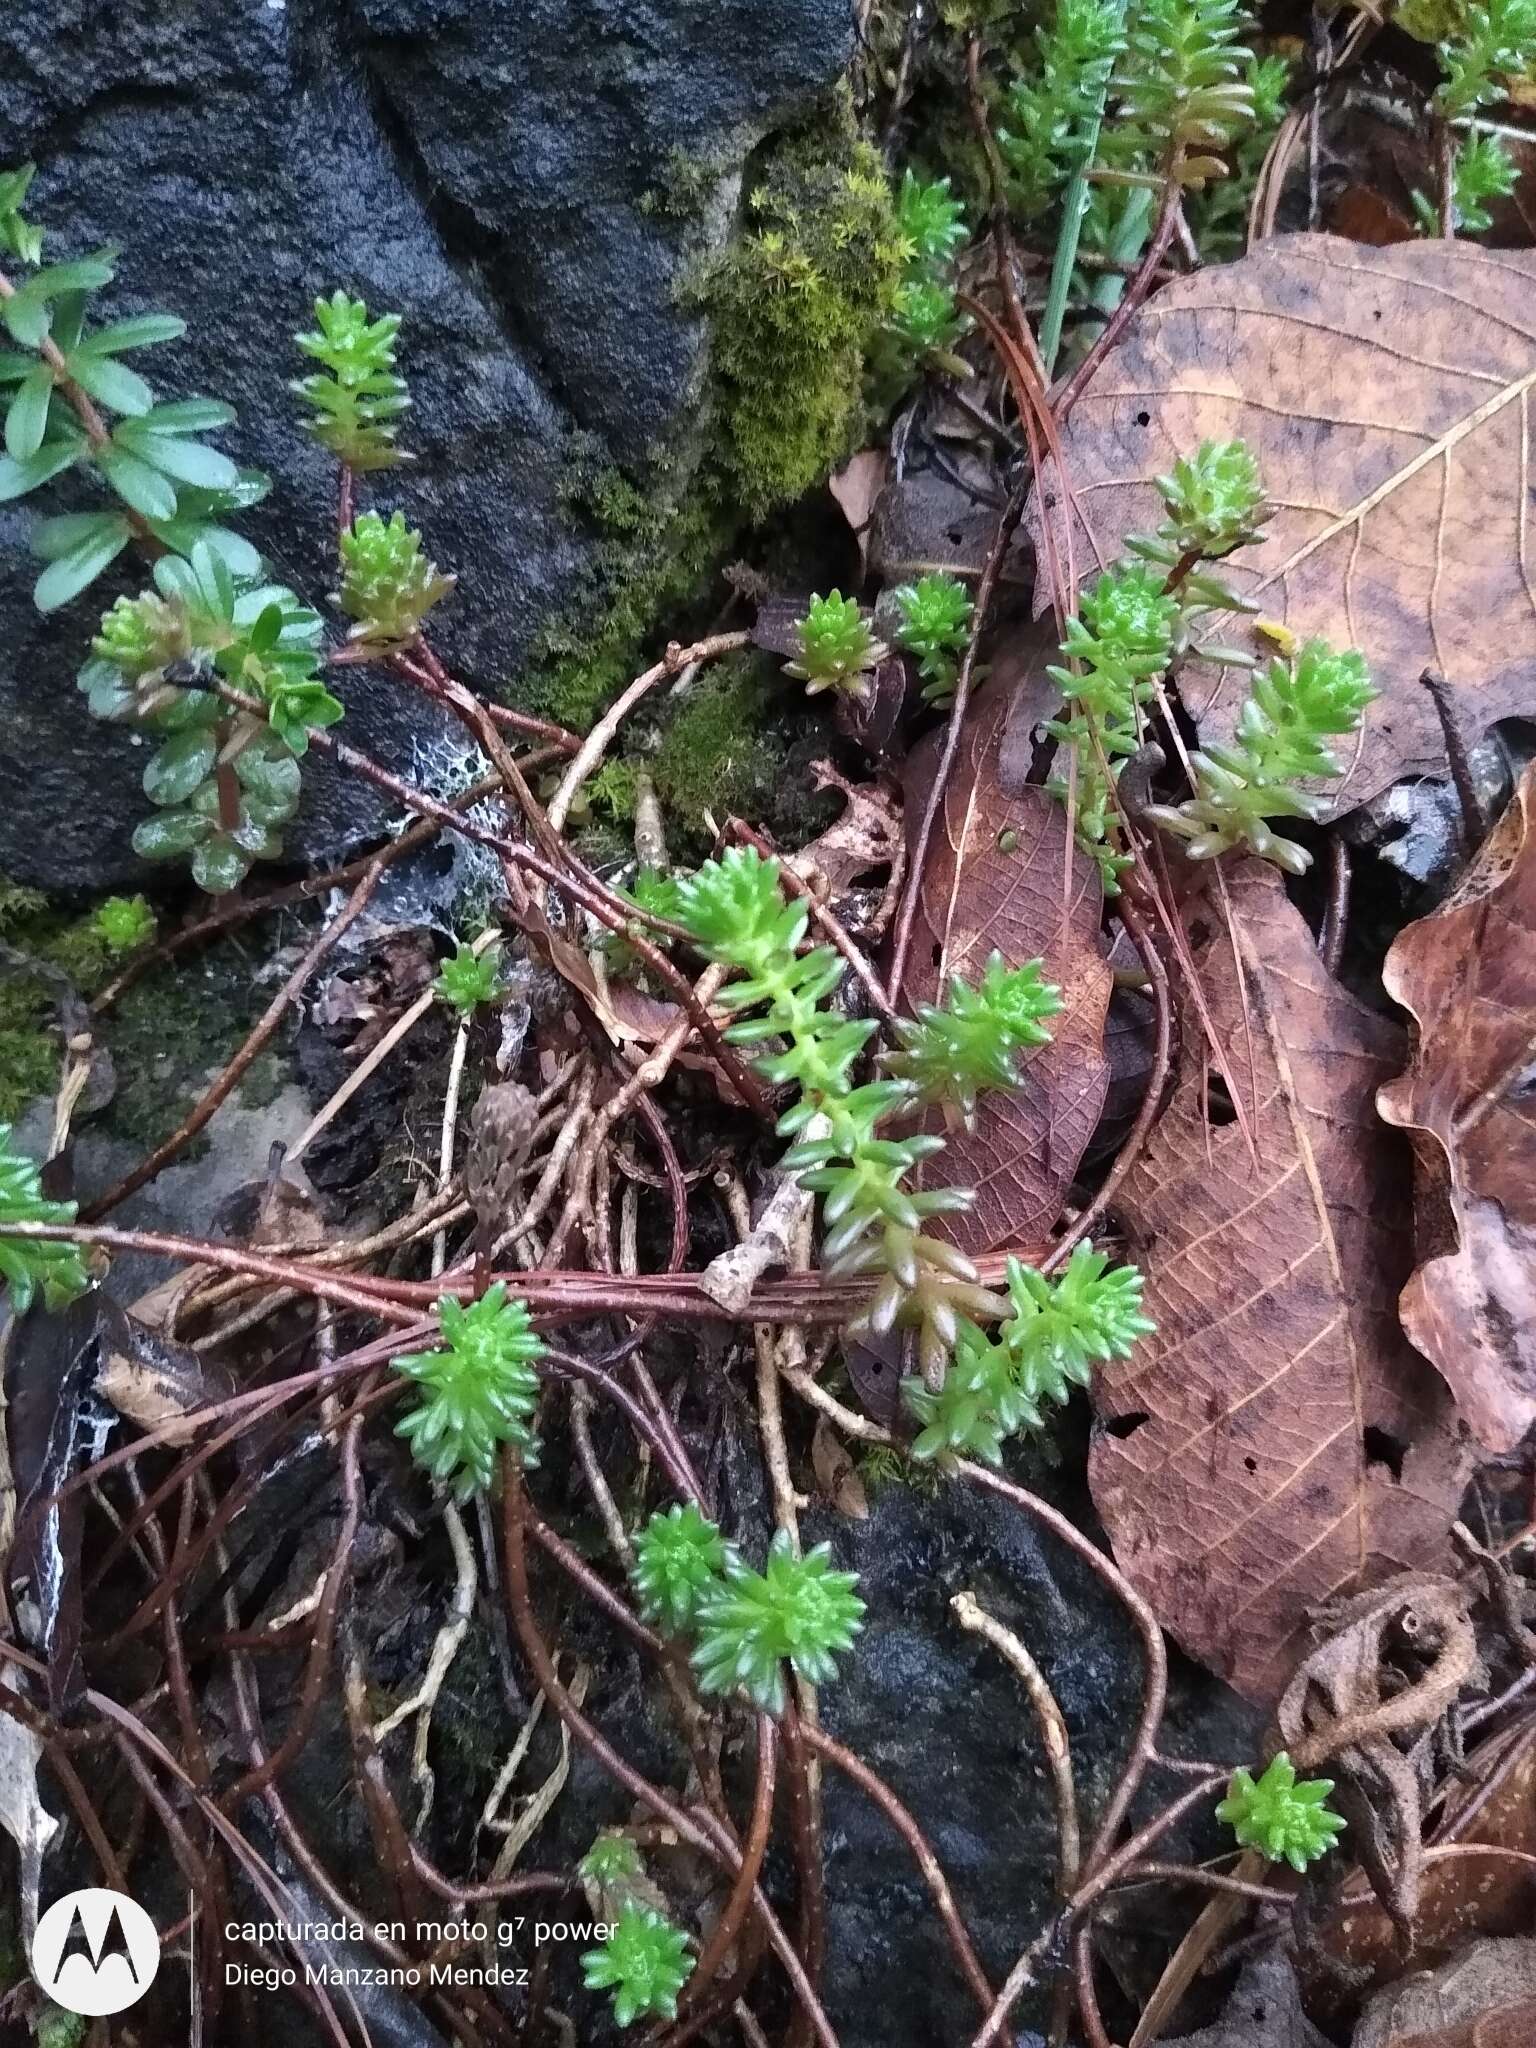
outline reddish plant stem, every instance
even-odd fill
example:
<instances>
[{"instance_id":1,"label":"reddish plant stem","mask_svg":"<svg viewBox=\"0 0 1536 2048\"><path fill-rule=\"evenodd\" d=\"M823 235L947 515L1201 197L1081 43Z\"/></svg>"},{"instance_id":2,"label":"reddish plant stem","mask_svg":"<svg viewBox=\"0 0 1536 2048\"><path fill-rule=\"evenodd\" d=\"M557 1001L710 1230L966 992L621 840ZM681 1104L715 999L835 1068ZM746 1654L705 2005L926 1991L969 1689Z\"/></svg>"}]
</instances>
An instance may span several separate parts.
<instances>
[{"instance_id":1,"label":"reddish plant stem","mask_svg":"<svg viewBox=\"0 0 1536 2048\"><path fill-rule=\"evenodd\" d=\"M686 1990L686 2004L693 2006L716 1975L745 1924L768 1845L771 1826L776 1772L776 1733L772 1716L760 1712L756 1718L757 1766L753 1808L739 1866L725 1906L699 1958Z\"/></svg>"},{"instance_id":2,"label":"reddish plant stem","mask_svg":"<svg viewBox=\"0 0 1536 2048\"><path fill-rule=\"evenodd\" d=\"M818 1727L806 1723L803 1729L805 1743L846 1775L881 1809L906 1842L932 1895L960 1969L984 2013L990 2011L995 1995L980 1963L939 1862L918 1822L891 1787L863 1760Z\"/></svg>"},{"instance_id":3,"label":"reddish plant stem","mask_svg":"<svg viewBox=\"0 0 1536 2048\"><path fill-rule=\"evenodd\" d=\"M299 996L320 963L363 910L390 862L389 853L375 856L341 912L320 933L233 1057L179 1127L142 1162L85 1212L87 1220L97 1219L149 1182L205 1127L279 1028L292 1002Z\"/></svg>"},{"instance_id":4,"label":"reddish plant stem","mask_svg":"<svg viewBox=\"0 0 1536 2048\"><path fill-rule=\"evenodd\" d=\"M630 1796L673 1829L682 1841L734 1874L740 1853L705 1827L623 1758L576 1706L559 1678L533 1615L527 1573L523 1518L525 1498L521 1474L510 1452L502 1460L504 1572L505 1590L511 1623L541 1689L573 1737ZM754 1888L753 1905L824 2048L840 2047L800 1960L759 1886Z\"/></svg>"}]
</instances>

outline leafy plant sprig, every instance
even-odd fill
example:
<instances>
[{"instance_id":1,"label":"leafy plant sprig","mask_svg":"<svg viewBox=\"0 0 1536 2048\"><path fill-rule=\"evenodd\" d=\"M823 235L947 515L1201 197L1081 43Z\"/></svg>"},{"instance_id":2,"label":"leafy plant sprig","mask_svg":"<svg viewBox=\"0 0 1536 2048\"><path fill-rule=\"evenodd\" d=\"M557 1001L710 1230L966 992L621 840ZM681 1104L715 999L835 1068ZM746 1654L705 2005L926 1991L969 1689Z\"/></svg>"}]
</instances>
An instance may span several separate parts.
<instances>
[{"instance_id":1,"label":"leafy plant sprig","mask_svg":"<svg viewBox=\"0 0 1536 2048\"><path fill-rule=\"evenodd\" d=\"M797 1558L786 1530L775 1533L761 1574L734 1553L727 1557L722 1577L700 1596L695 1627L697 1645L692 1660L703 1690L713 1694L742 1689L764 1712L783 1713L785 1702L783 1667L787 1661L806 1682L821 1685L836 1675L835 1654L852 1648L866 1607L855 1591L856 1575L833 1568L829 1544L821 1544Z\"/></svg>"},{"instance_id":2,"label":"leafy plant sprig","mask_svg":"<svg viewBox=\"0 0 1536 2048\"><path fill-rule=\"evenodd\" d=\"M452 592L457 578L443 573L423 552L420 533L407 525L404 513L397 509L388 520L372 510L358 515L339 540L343 576L338 601L343 612L355 622L348 639L367 651L384 653L409 645L418 635L427 613Z\"/></svg>"},{"instance_id":3,"label":"leafy plant sprig","mask_svg":"<svg viewBox=\"0 0 1536 2048\"><path fill-rule=\"evenodd\" d=\"M998 1465L1005 1440L1020 1430L1041 1427L1043 1406L1064 1404L1073 1386L1086 1386L1093 1364L1129 1356L1139 1338L1154 1333L1156 1325L1141 1312L1142 1276L1134 1266L1109 1267L1107 1257L1086 1240L1075 1247L1064 1271L1053 1280L1015 1258L1008 1259L1007 1283L1012 1312L991 1339L971 1325L962 1326L954 1360L941 1391L934 1392L913 1378L902 1383L905 1406L924 1427L911 1448L919 1460L962 1454Z\"/></svg>"},{"instance_id":4,"label":"leafy plant sprig","mask_svg":"<svg viewBox=\"0 0 1536 2048\"><path fill-rule=\"evenodd\" d=\"M1494 225L1487 202L1512 195L1521 173L1502 140L1491 133L1476 131L1469 133L1456 150L1452 173L1453 224L1458 234L1482 234ZM1440 208L1421 191L1415 190L1412 196L1417 223L1425 234L1433 236L1440 233Z\"/></svg>"},{"instance_id":5,"label":"leafy plant sprig","mask_svg":"<svg viewBox=\"0 0 1536 2048\"><path fill-rule=\"evenodd\" d=\"M973 599L960 579L945 572L929 572L891 592L900 619L894 636L897 647L917 658L925 701L943 708L952 700L960 658L968 642L974 610Z\"/></svg>"},{"instance_id":6,"label":"leafy plant sprig","mask_svg":"<svg viewBox=\"0 0 1536 2048\"><path fill-rule=\"evenodd\" d=\"M997 131L998 150L1008 173L1010 206L1023 221L1033 221L1048 211L1063 185L1087 159L1113 65L1126 46L1120 10L1111 0L1059 0L1050 23L1035 30L1040 70L1013 83Z\"/></svg>"},{"instance_id":7,"label":"leafy plant sprig","mask_svg":"<svg viewBox=\"0 0 1536 2048\"><path fill-rule=\"evenodd\" d=\"M135 726L162 741L142 775L145 793L158 810L133 832L134 849L151 861L190 855L194 880L218 893L237 886L257 859L277 858L282 849L282 830L298 808L301 783L298 761L308 747L308 729L338 722L344 709L318 676L321 620L284 586L247 581L232 574L223 555L199 540L187 560L165 554L154 565L153 586L135 599L120 598L103 617L77 682L94 717ZM223 679L260 703L263 715L228 706L213 686Z\"/></svg>"},{"instance_id":8,"label":"leafy plant sprig","mask_svg":"<svg viewBox=\"0 0 1536 2048\"><path fill-rule=\"evenodd\" d=\"M89 1283L78 1245L64 1241L30 1240L5 1235L6 1223L71 1224L76 1218L77 1204L49 1199L42 1192L38 1167L32 1159L12 1149L12 1126L0 1124L0 1274L9 1288L12 1314L22 1317L40 1293L47 1308L58 1309L85 1291Z\"/></svg>"},{"instance_id":9,"label":"leafy plant sprig","mask_svg":"<svg viewBox=\"0 0 1536 2048\"><path fill-rule=\"evenodd\" d=\"M1276 657L1257 677L1241 709L1233 742L1227 745L1211 742L1191 757L1197 780L1196 794L1175 806L1151 806L1147 815L1166 830L1186 840L1191 857L1205 860L1241 844L1293 874L1303 874L1312 863L1310 851L1273 829L1271 818L1317 820L1327 811L1327 797L1299 786L1299 779L1336 776L1342 766L1326 741L1357 730L1364 710L1377 694L1358 651L1335 652L1320 640L1312 640L1293 658Z\"/></svg>"},{"instance_id":10,"label":"leafy plant sprig","mask_svg":"<svg viewBox=\"0 0 1536 2048\"><path fill-rule=\"evenodd\" d=\"M904 256L903 274L896 286L889 326L905 349L915 355L932 357L952 374L968 378L971 366L952 352L970 324L958 309L955 291L947 273L966 236L964 205L951 195L949 178L926 181L907 169L895 199L896 226Z\"/></svg>"},{"instance_id":11,"label":"leafy plant sprig","mask_svg":"<svg viewBox=\"0 0 1536 2048\"><path fill-rule=\"evenodd\" d=\"M42 265L42 231L21 215L35 167L0 173L0 249L32 270L18 285L0 273L0 316L16 349L0 352L0 392L8 390L0 471L0 503L25 497L70 471L88 472L104 485L115 504L41 519L32 528L32 547L46 564L33 589L38 609L49 612L82 593L138 535L186 557L199 542L220 555L234 573L254 578L261 564L250 544L218 522L218 516L258 501L268 489L266 478L238 467L199 436L234 422L234 408L206 397L160 403L150 383L123 357L182 337L185 323L171 314L148 313L94 327L87 322L93 295L114 281L117 258L109 248L63 263Z\"/></svg>"},{"instance_id":12,"label":"leafy plant sprig","mask_svg":"<svg viewBox=\"0 0 1536 2048\"><path fill-rule=\"evenodd\" d=\"M774 1085L798 1087L799 1099L779 1118L779 1133L797 1139L782 1163L806 1188L822 1196L827 1227L822 1260L830 1273L876 1275L880 1284L865 1319L878 1331L901 1324L915 1328L925 1377L940 1378L962 1314L997 1315L1003 1304L979 1284L972 1263L952 1247L923 1234L924 1219L968 1206L970 1195L957 1189L907 1190L902 1181L918 1164L942 1149L943 1140L921 1132L897 1140L879 1136L880 1122L916 1098L915 1083L890 1078L855 1086L852 1066L875 1028L869 1021L844 1018L821 1007L842 977L841 957L826 945L799 953L810 913L805 901L785 902L776 863L747 848L733 848L683 883L682 919L705 957L735 968L747 978L727 985L718 1000L732 1012L760 1011L731 1025L727 1035L737 1043L779 1046L755 1060L759 1070Z\"/></svg>"},{"instance_id":13,"label":"leafy plant sprig","mask_svg":"<svg viewBox=\"0 0 1536 2048\"><path fill-rule=\"evenodd\" d=\"M455 953L442 963L433 985L441 1000L462 1017L467 1017L478 1007L495 1000L500 984L501 955L498 942L477 950L472 943L460 939L455 942Z\"/></svg>"},{"instance_id":14,"label":"leafy plant sprig","mask_svg":"<svg viewBox=\"0 0 1536 2048\"><path fill-rule=\"evenodd\" d=\"M1235 1771L1227 1796L1216 1808L1216 1817L1229 1824L1242 1847L1258 1849L1270 1862L1286 1861L1299 1873L1330 1850L1345 1826L1345 1820L1325 1805L1334 1783L1326 1779L1299 1780L1287 1753L1279 1752L1256 1781L1246 1767Z\"/></svg>"},{"instance_id":15,"label":"leafy plant sprig","mask_svg":"<svg viewBox=\"0 0 1536 2048\"><path fill-rule=\"evenodd\" d=\"M805 680L809 696L830 689L856 695L864 689L866 678L888 651L872 632L856 600L835 590L825 595L813 595L805 613L795 624L798 658L786 665L786 673Z\"/></svg>"},{"instance_id":16,"label":"leafy plant sprig","mask_svg":"<svg viewBox=\"0 0 1536 2048\"><path fill-rule=\"evenodd\" d=\"M154 938L158 926L155 914L144 896L140 894L131 897L111 896L98 905L93 921L95 929L111 955L121 957L140 949Z\"/></svg>"},{"instance_id":17,"label":"leafy plant sprig","mask_svg":"<svg viewBox=\"0 0 1536 2048\"><path fill-rule=\"evenodd\" d=\"M1148 140L1167 174L1188 190L1225 176L1228 166L1222 155L1253 117L1253 88L1248 75L1252 54L1240 41L1243 19L1241 0L1134 0L1127 19L1126 47L1112 86L1129 118Z\"/></svg>"},{"instance_id":18,"label":"leafy plant sprig","mask_svg":"<svg viewBox=\"0 0 1536 2048\"><path fill-rule=\"evenodd\" d=\"M968 1125L973 1121L978 1095L984 1089L1007 1090L1017 1085L1016 1054L1051 1042L1044 1021L1062 1010L1061 990L1042 979L1043 961L1036 959L1014 968L1007 967L1000 952L991 953L979 984L973 987L958 975L951 977L945 1006L919 1003L914 1019L900 1020L895 1027L901 1049L883 1058L884 1071L913 1085L921 1103L954 1101Z\"/></svg>"},{"instance_id":19,"label":"leafy plant sprig","mask_svg":"<svg viewBox=\"0 0 1536 2048\"><path fill-rule=\"evenodd\" d=\"M694 1628L704 1596L717 1584L733 1553L718 1528L691 1501L654 1514L634 1539L633 1579L645 1615L676 1635Z\"/></svg>"},{"instance_id":20,"label":"leafy plant sprig","mask_svg":"<svg viewBox=\"0 0 1536 2048\"><path fill-rule=\"evenodd\" d=\"M1167 514L1152 536L1131 535L1126 543L1131 555L1080 593L1078 614L1067 621L1062 664L1049 670L1063 690L1065 716L1046 723L1066 754L1048 786L1074 809L1077 841L1098 860L1105 891L1114 894L1128 861L1114 844L1114 792L1122 767L1142 741L1142 708L1155 694L1157 682L1188 645L1193 622L1208 611L1248 608L1232 590L1198 566L1203 560L1218 560L1257 537L1266 506L1252 452L1241 442L1208 441L1155 482ZM1207 648L1209 656L1246 663L1249 658L1235 650Z\"/></svg>"},{"instance_id":21,"label":"leafy plant sprig","mask_svg":"<svg viewBox=\"0 0 1536 2048\"><path fill-rule=\"evenodd\" d=\"M612 1929L600 1946L582 1956L583 1978L588 1989L611 1989L615 2022L625 2028L644 2015L676 2019L678 1997L694 1968L688 1936L656 1908L630 1903L622 1907Z\"/></svg>"},{"instance_id":22,"label":"leafy plant sprig","mask_svg":"<svg viewBox=\"0 0 1536 2048\"><path fill-rule=\"evenodd\" d=\"M1443 77L1434 99L1443 120L1452 121L1475 113L1506 95L1510 85L1529 73L1536 61L1536 0L1483 0L1483 4L1462 6L1455 31L1437 46Z\"/></svg>"},{"instance_id":23,"label":"leafy plant sprig","mask_svg":"<svg viewBox=\"0 0 1536 2048\"><path fill-rule=\"evenodd\" d=\"M397 1426L396 1433L407 1439L416 1461L461 1502L490 1488L500 1446L515 1444L526 1467L537 1466L540 1447L532 1425L539 1397L539 1379L534 1367L547 1348L533 1328L527 1305L498 1282L467 1307L446 1295L437 1302L437 1317L442 1344L427 1352L396 1355L391 1361L393 1369L416 1384L419 1401Z\"/></svg>"},{"instance_id":24,"label":"leafy plant sprig","mask_svg":"<svg viewBox=\"0 0 1536 2048\"><path fill-rule=\"evenodd\" d=\"M402 319L392 312L371 319L365 302L339 290L314 302L315 328L295 336L298 347L322 367L292 383L290 388L313 409L306 429L348 469L374 473L414 459L396 445L399 418L410 406L409 389L395 367L395 344Z\"/></svg>"}]
</instances>

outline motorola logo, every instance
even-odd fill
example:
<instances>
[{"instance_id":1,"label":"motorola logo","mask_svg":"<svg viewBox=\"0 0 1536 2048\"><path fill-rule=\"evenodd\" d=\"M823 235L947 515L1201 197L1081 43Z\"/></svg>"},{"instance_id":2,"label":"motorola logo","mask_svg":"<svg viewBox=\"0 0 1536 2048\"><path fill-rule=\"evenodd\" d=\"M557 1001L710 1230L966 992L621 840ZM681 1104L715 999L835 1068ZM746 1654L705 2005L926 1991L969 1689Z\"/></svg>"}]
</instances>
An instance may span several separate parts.
<instances>
[{"instance_id":1,"label":"motorola logo","mask_svg":"<svg viewBox=\"0 0 1536 2048\"><path fill-rule=\"evenodd\" d=\"M72 2013L93 2017L119 2013L145 1995L158 1971L160 1939L148 1914L133 1899L107 1888L72 1891L52 1904L39 1919L32 1946L33 1973L39 1986L57 2005Z\"/></svg>"}]
</instances>

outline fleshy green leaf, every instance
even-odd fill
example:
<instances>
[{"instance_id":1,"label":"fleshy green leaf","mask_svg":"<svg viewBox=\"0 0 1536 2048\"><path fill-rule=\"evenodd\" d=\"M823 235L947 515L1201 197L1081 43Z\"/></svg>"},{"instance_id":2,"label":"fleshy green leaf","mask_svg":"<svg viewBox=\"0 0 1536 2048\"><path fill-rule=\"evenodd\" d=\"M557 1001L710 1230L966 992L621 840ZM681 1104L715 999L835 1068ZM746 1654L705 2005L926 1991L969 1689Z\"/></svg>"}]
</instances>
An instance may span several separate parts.
<instances>
[{"instance_id":1,"label":"fleshy green leaf","mask_svg":"<svg viewBox=\"0 0 1536 2048\"><path fill-rule=\"evenodd\" d=\"M238 470L228 457L197 440L156 432L141 421L120 427L115 438L161 473L177 482L212 491L228 490L239 482Z\"/></svg>"},{"instance_id":2,"label":"fleshy green leaf","mask_svg":"<svg viewBox=\"0 0 1536 2048\"><path fill-rule=\"evenodd\" d=\"M26 495L78 461L85 446L83 438L70 436L45 443L27 462L17 462L11 456L0 457L0 504Z\"/></svg>"},{"instance_id":3,"label":"fleshy green leaf","mask_svg":"<svg viewBox=\"0 0 1536 2048\"><path fill-rule=\"evenodd\" d=\"M78 595L107 568L127 544L129 537L128 523L113 514L105 514L88 537L50 564L39 577L34 587L34 602L38 610L45 613L56 609Z\"/></svg>"},{"instance_id":4,"label":"fleshy green leaf","mask_svg":"<svg viewBox=\"0 0 1536 2048\"><path fill-rule=\"evenodd\" d=\"M134 371L109 356L95 356L81 348L67 354L66 364L71 376L92 397L111 410L124 415L135 416L148 413L153 403L153 391L149 384Z\"/></svg>"},{"instance_id":5,"label":"fleshy green leaf","mask_svg":"<svg viewBox=\"0 0 1536 2048\"><path fill-rule=\"evenodd\" d=\"M218 835L206 840L195 848L192 859L192 875L198 886L211 894L222 894L238 887L249 871L255 856L245 851L229 837Z\"/></svg>"},{"instance_id":6,"label":"fleshy green leaf","mask_svg":"<svg viewBox=\"0 0 1536 2048\"><path fill-rule=\"evenodd\" d=\"M117 493L132 509L148 519L171 519L177 511L176 492L168 480L141 458L115 444L98 452L96 459Z\"/></svg>"},{"instance_id":7,"label":"fleshy green leaf","mask_svg":"<svg viewBox=\"0 0 1536 2048\"><path fill-rule=\"evenodd\" d=\"M175 316L164 314L146 314L111 323L95 331L81 346L82 350L99 357L179 339L186 333L186 323Z\"/></svg>"},{"instance_id":8,"label":"fleshy green leaf","mask_svg":"<svg viewBox=\"0 0 1536 2048\"><path fill-rule=\"evenodd\" d=\"M21 383L10 403L5 419L5 443L7 452L15 463L25 465L36 456L44 441L54 387L53 375L46 364L40 364Z\"/></svg>"},{"instance_id":9,"label":"fleshy green leaf","mask_svg":"<svg viewBox=\"0 0 1536 2048\"><path fill-rule=\"evenodd\" d=\"M165 811L144 820L135 828L132 838L133 849L142 857L152 861L171 859L187 853L211 836L215 828L212 820L189 810Z\"/></svg>"},{"instance_id":10,"label":"fleshy green leaf","mask_svg":"<svg viewBox=\"0 0 1536 2048\"><path fill-rule=\"evenodd\" d=\"M165 806L183 805L207 778L214 766L217 750L215 738L207 732L193 731L175 737L162 746L146 766L142 777L145 793L152 802Z\"/></svg>"}]
</instances>

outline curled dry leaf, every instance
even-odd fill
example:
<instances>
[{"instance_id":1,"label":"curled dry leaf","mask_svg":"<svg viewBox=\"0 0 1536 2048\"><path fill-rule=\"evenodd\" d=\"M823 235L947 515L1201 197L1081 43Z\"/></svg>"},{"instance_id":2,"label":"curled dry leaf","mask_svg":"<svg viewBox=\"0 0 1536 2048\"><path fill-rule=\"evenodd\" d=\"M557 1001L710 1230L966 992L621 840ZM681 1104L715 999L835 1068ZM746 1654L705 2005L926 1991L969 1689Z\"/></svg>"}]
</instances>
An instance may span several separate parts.
<instances>
[{"instance_id":1,"label":"curled dry leaf","mask_svg":"<svg viewBox=\"0 0 1536 2048\"><path fill-rule=\"evenodd\" d=\"M1381 1115L1416 1135L1421 1263L1402 1292L1401 1315L1410 1339L1445 1376L1473 1433L1492 1451L1514 1449L1536 1419L1536 898L1536 773L1531 767L1459 889L1438 912L1406 928L1390 948L1383 975L1389 993L1416 1019L1417 1039L1410 1071L1379 1091Z\"/></svg>"},{"instance_id":2,"label":"curled dry leaf","mask_svg":"<svg viewBox=\"0 0 1536 2048\"><path fill-rule=\"evenodd\" d=\"M973 1253L1038 1246L1047 1239L1100 1116L1109 1075L1103 1036L1112 980L1100 933L1103 897L1095 865L1069 841L1065 808L1038 786L1005 791L999 776L999 738L1009 709L1005 698L986 691L969 715L926 859L901 1004L937 1000L952 974L978 981L994 948L1012 965L1042 957L1044 979L1060 987L1064 1009L1051 1020L1052 1043L1019 1063L1020 1085L1009 1092L982 1095L973 1131L951 1130L932 1171L945 1182L975 1189L973 1209L929 1226ZM925 747L911 757L905 782L908 828L915 833L934 774L934 756Z\"/></svg>"},{"instance_id":3,"label":"curled dry leaf","mask_svg":"<svg viewBox=\"0 0 1536 2048\"><path fill-rule=\"evenodd\" d=\"M1354 2048L1529 2048L1536 2011L1536 1940L1489 1940L1476 1942L1438 1970L1409 1976L1373 1998L1356 2031Z\"/></svg>"},{"instance_id":4,"label":"curled dry leaf","mask_svg":"<svg viewBox=\"0 0 1536 2048\"><path fill-rule=\"evenodd\" d=\"M1536 707L1536 566L1530 558L1530 409L1536 378L1536 256L1438 240L1370 249L1327 235L1273 239L1241 262L1208 268L1159 292L1073 410L1064 442L1079 513L1090 529L1077 557L1088 574L1117 557L1125 533L1152 530L1161 515L1153 479L1206 439L1242 437L1254 450L1274 511L1260 544L1241 550L1224 565L1236 592L1293 633L1363 650L1380 690L1333 794L1341 811L1364 802L1405 773L1435 770L1446 758L1441 728L1420 674L1431 666L1450 681L1458 725L1472 739L1501 717ZM1189 662L1179 689L1205 740L1229 738L1247 683L1243 671ZM1271 653L1242 618L1220 618L1206 638ZM1064 516L1046 492L1045 515Z\"/></svg>"},{"instance_id":5,"label":"curled dry leaf","mask_svg":"<svg viewBox=\"0 0 1536 2048\"><path fill-rule=\"evenodd\" d=\"M1412 1257L1406 1176L1398 1139L1375 1119L1374 1088L1401 1060L1399 1032L1332 981L1276 870L1252 860L1207 876L1187 915L1190 945L1212 1024L1242 1094L1254 1151L1208 1067L1202 1021L1187 1017L1173 1095L1115 1201L1158 1331L1097 1376L1093 1393L1104 1427L1091 1452L1090 1484L1118 1560L1180 1642L1252 1700L1271 1700L1290 1672L1305 1617L1320 1605L1403 1569L1444 1564L1465 1461L1444 1388L1401 1337L1394 1304Z\"/></svg>"},{"instance_id":6,"label":"curled dry leaf","mask_svg":"<svg viewBox=\"0 0 1536 2048\"><path fill-rule=\"evenodd\" d=\"M1501 1730L1469 1754L1461 1771L1446 1781L1433 1844L1490 1851L1427 1858L1408 1951L1400 1949L1391 1919L1357 1872L1349 1877L1321 1933L1321 1948L1334 1966L1319 1969L1312 1989L1320 2016L1331 2017L1346 1995L1353 2005L1361 1979L1376 1985L1390 1983L1405 1971L1443 1963L1475 1936L1513 1936L1536 1924L1536 1867L1519 1859L1536 1854L1536 1726L1528 1722Z\"/></svg>"}]
</instances>

